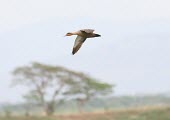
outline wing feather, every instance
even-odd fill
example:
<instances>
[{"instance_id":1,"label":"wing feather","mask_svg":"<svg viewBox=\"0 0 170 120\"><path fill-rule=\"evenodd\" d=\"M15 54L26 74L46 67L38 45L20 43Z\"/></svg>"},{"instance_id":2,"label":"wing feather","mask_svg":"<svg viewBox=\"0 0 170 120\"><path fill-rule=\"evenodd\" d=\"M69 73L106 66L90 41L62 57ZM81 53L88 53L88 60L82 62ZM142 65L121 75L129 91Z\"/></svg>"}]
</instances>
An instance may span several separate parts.
<instances>
[{"instance_id":1,"label":"wing feather","mask_svg":"<svg viewBox=\"0 0 170 120\"><path fill-rule=\"evenodd\" d=\"M72 52L73 55L78 51L86 39L86 38L81 36L77 36L76 40L75 40Z\"/></svg>"}]
</instances>

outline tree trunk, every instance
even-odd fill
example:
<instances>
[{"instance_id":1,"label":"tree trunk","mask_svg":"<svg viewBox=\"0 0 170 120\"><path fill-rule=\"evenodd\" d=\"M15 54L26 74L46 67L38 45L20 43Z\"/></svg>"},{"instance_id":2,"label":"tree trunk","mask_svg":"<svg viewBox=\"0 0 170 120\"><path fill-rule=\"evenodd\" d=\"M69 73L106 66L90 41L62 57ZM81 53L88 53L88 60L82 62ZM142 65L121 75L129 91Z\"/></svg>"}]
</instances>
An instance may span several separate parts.
<instances>
[{"instance_id":1,"label":"tree trunk","mask_svg":"<svg viewBox=\"0 0 170 120\"><path fill-rule=\"evenodd\" d=\"M83 111L83 109L82 109L86 101L86 99L77 99L77 106L79 113L82 113Z\"/></svg>"},{"instance_id":2,"label":"tree trunk","mask_svg":"<svg viewBox=\"0 0 170 120\"><path fill-rule=\"evenodd\" d=\"M77 108L79 113L82 113L82 105L78 100L77 102Z\"/></svg>"},{"instance_id":3,"label":"tree trunk","mask_svg":"<svg viewBox=\"0 0 170 120\"><path fill-rule=\"evenodd\" d=\"M45 112L47 116L50 116L54 114L55 110L55 104L51 102L49 103L47 103L45 108Z\"/></svg>"}]
</instances>

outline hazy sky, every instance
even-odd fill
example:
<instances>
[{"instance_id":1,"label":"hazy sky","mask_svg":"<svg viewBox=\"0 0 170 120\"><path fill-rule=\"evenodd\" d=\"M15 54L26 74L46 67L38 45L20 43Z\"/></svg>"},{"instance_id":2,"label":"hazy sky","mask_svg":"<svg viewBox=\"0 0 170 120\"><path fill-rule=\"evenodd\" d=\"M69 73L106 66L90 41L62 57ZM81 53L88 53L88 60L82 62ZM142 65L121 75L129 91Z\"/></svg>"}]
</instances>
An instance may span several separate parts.
<instances>
[{"instance_id":1,"label":"hazy sky","mask_svg":"<svg viewBox=\"0 0 170 120\"><path fill-rule=\"evenodd\" d=\"M71 69L84 72L103 81L116 84L115 94L119 95L126 94L147 94L167 92L170 91L170 13L170 0L100 0L35 0L29 0L25 1L21 0L0 0L0 55L1 53L0 69L1 77L0 92L1 97L0 102L7 102L20 101L25 89L20 87L14 88L10 88L11 79L12 79L11 71L18 66L26 65L34 61L55 65L64 66ZM84 28L90 28L95 29L97 33L102 34L101 38L90 39L86 41L80 51L73 56L71 53L75 37L63 37L67 32L74 31Z\"/></svg>"}]
</instances>

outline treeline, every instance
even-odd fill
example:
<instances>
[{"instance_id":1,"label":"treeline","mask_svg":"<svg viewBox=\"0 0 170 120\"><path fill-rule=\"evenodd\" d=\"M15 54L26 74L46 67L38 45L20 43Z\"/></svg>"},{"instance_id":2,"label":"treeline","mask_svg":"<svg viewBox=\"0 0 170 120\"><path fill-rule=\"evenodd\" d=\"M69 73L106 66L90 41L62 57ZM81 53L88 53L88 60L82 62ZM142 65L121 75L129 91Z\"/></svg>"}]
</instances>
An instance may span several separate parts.
<instances>
[{"instance_id":1,"label":"treeline","mask_svg":"<svg viewBox=\"0 0 170 120\"><path fill-rule=\"evenodd\" d=\"M110 110L122 108L140 107L145 106L155 106L159 105L170 106L170 96L163 95L159 94L160 95L151 95L133 96L115 96L104 98L106 97L95 98L90 100L86 102L82 108L82 110L89 112L91 111L100 110ZM0 113L3 114L10 114L15 113L26 115L30 114L31 115L35 115L35 114L39 115L43 112L42 110L42 106L38 105L39 104L25 103L21 103L23 104L18 104L12 105L6 104L0 105ZM72 113L75 112L79 112L78 108L77 107L77 101L75 100L67 100L60 104L54 106L55 108L55 112L58 113L68 112Z\"/></svg>"}]
</instances>

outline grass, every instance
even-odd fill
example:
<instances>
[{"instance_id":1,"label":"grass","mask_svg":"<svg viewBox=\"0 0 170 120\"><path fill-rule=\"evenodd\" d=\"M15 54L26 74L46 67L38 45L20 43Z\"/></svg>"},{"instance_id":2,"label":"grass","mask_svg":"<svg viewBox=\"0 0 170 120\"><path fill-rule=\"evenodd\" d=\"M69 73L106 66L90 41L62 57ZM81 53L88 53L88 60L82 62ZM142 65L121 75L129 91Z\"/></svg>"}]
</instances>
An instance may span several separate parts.
<instances>
[{"instance_id":1,"label":"grass","mask_svg":"<svg viewBox=\"0 0 170 120\"><path fill-rule=\"evenodd\" d=\"M0 117L0 120L170 120L170 107L141 107L143 108L127 109L117 110L104 112L100 111L91 113L73 114L68 115L57 115L50 117L30 117L19 116L11 117Z\"/></svg>"}]
</instances>

